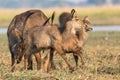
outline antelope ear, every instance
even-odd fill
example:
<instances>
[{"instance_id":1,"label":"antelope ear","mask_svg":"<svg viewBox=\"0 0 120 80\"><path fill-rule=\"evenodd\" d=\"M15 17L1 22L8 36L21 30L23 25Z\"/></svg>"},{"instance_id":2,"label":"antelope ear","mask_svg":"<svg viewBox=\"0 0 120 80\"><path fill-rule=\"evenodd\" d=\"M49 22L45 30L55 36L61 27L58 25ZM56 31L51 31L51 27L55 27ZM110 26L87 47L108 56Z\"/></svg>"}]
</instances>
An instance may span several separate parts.
<instances>
[{"instance_id":1,"label":"antelope ear","mask_svg":"<svg viewBox=\"0 0 120 80\"><path fill-rule=\"evenodd\" d=\"M85 16L84 19L84 21L89 21L88 16Z\"/></svg>"},{"instance_id":2,"label":"antelope ear","mask_svg":"<svg viewBox=\"0 0 120 80\"><path fill-rule=\"evenodd\" d=\"M72 17L73 17L75 12L76 12L75 9L72 9L71 12Z\"/></svg>"}]
</instances>

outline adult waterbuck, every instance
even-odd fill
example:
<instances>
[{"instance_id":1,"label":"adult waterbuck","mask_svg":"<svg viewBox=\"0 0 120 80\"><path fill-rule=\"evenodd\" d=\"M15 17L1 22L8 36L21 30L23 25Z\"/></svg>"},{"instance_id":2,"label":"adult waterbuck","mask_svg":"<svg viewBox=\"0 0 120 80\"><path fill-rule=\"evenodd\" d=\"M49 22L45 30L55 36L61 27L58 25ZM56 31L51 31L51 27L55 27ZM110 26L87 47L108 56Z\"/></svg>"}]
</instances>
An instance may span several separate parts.
<instances>
[{"instance_id":1,"label":"adult waterbuck","mask_svg":"<svg viewBox=\"0 0 120 80\"><path fill-rule=\"evenodd\" d=\"M11 63L12 61L11 65L12 67L11 71L14 71L14 67L15 61L16 59L18 64L21 60L24 52L24 48L23 39L22 41L25 32L29 29L36 26L42 25L47 19L46 15L40 10L30 10L28 11L27 11L15 16L12 20L8 27L7 33L8 39L9 48L11 55ZM49 23L50 22L46 23L49 24ZM32 64L32 61L31 62Z\"/></svg>"}]
</instances>

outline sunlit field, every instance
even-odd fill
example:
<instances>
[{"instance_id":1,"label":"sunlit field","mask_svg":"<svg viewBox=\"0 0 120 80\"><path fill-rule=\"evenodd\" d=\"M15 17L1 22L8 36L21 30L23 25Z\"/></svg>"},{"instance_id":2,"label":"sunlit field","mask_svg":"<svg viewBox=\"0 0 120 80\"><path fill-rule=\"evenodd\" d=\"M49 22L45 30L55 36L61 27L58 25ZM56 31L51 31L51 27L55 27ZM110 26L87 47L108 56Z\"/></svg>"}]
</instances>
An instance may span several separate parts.
<instances>
[{"instance_id":1,"label":"sunlit field","mask_svg":"<svg viewBox=\"0 0 120 80\"><path fill-rule=\"evenodd\" d=\"M98 7L75 7L74 9L76 10L76 14L80 16L82 19L84 16L88 16L91 21L93 24L94 25L119 25L120 23L120 6L113 6L115 7L111 6L103 6ZM0 9L0 27L6 27L8 26L10 22L13 18L15 15L19 14L28 10L31 10L29 9ZM70 7L72 8L49 8L45 9L41 8L33 8L35 9L39 9L43 11L48 17L51 16L52 12L54 11L56 12L56 16L54 22L57 23L58 23L58 18L61 13L65 11L68 12L69 12L74 8Z\"/></svg>"},{"instance_id":2,"label":"sunlit field","mask_svg":"<svg viewBox=\"0 0 120 80\"><path fill-rule=\"evenodd\" d=\"M34 70L30 71L23 70L23 59L22 62L16 66L15 72L12 73L10 70L11 61L10 58L11 57L10 54L8 47L7 37L5 34L1 34L0 37L0 80L120 80L120 32L89 32L89 38L87 43L84 48L83 53L85 64L83 67L79 58L79 67L74 69L76 70L72 73L69 72L68 67L64 61L58 54L54 56L55 66L56 64L56 70L50 70L50 72L48 73L44 72L43 68L39 71L36 70L36 63L33 55L34 65ZM67 56L69 59L69 60L74 67L75 65L75 63L72 54L68 54ZM42 53L42 57L48 52L46 51L43 55Z\"/></svg>"}]
</instances>

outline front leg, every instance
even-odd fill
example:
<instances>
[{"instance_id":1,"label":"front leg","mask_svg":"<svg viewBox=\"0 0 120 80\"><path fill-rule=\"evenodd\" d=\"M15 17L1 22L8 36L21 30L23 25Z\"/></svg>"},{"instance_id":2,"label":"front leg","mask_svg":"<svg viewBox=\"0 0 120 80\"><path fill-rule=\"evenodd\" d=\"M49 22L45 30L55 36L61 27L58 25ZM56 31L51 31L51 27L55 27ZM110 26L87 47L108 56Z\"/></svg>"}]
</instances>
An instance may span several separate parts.
<instances>
[{"instance_id":1,"label":"front leg","mask_svg":"<svg viewBox=\"0 0 120 80\"><path fill-rule=\"evenodd\" d=\"M15 58L12 52L11 54L11 62L12 60L11 67L11 71L14 72L15 68Z\"/></svg>"},{"instance_id":2,"label":"front leg","mask_svg":"<svg viewBox=\"0 0 120 80\"><path fill-rule=\"evenodd\" d=\"M46 72L50 71L49 70L50 63L49 65L50 61L50 53L49 53L45 56L44 61L44 71Z\"/></svg>"},{"instance_id":3,"label":"front leg","mask_svg":"<svg viewBox=\"0 0 120 80\"><path fill-rule=\"evenodd\" d=\"M53 58L56 53L57 52L53 49L48 50L50 51L50 56L49 53L43 58L44 64L44 69L45 67L49 68L56 69L56 66L55 66ZM50 61L49 64L48 66L48 61ZM49 57L50 57L50 58L49 59Z\"/></svg>"},{"instance_id":4,"label":"front leg","mask_svg":"<svg viewBox=\"0 0 120 80\"><path fill-rule=\"evenodd\" d=\"M71 71L71 73L74 69L68 61L66 56L66 52L65 54L62 48L61 43L57 42L56 41L55 47L54 45L55 49L65 61Z\"/></svg>"},{"instance_id":5,"label":"front leg","mask_svg":"<svg viewBox=\"0 0 120 80\"><path fill-rule=\"evenodd\" d=\"M29 56L27 56L29 55L24 55L24 69L27 70L33 70L33 66L32 68L33 64L30 54Z\"/></svg>"},{"instance_id":6,"label":"front leg","mask_svg":"<svg viewBox=\"0 0 120 80\"><path fill-rule=\"evenodd\" d=\"M69 68L69 69L71 72L75 70L74 69L68 61L66 55L66 54L63 50L62 46L62 42L61 41L57 41L55 42L54 43L54 48L60 55L65 61Z\"/></svg>"},{"instance_id":7,"label":"front leg","mask_svg":"<svg viewBox=\"0 0 120 80\"><path fill-rule=\"evenodd\" d=\"M22 42L21 46L22 45L20 49L19 47L19 51L17 63L20 63L25 52L25 46Z\"/></svg>"},{"instance_id":8,"label":"front leg","mask_svg":"<svg viewBox=\"0 0 120 80\"><path fill-rule=\"evenodd\" d=\"M81 58L81 62L83 66L85 63L83 58L83 54L81 50L78 52L77 51L77 55Z\"/></svg>"},{"instance_id":9,"label":"front leg","mask_svg":"<svg viewBox=\"0 0 120 80\"><path fill-rule=\"evenodd\" d=\"M32 55L30 55L28 59L28 63L27 68L29 70L33 70L33 66Z\"/></svg>"},{"instance_id":10,"label":"front leg","mask_svg":"<svg viewBox=\"0 0 120 80\"><path fill-rule=\"evenodd\" d=\"M37 70L40 70L41 68L41 53L36 53L34 54L37 64Z\"/></svg>"},{"instance_id":11,"label":"front leg","mask_svg":"<svg viewBox=\"0 0 120 80\"><path fill-rule=\"evenodd\" d=\"M56 56L57 52L56 51L52 49L50 53L50 65L51 63L50 67L53 69L56 69L56 67L54 63L54 62L53 58L55 54Z\"/></svg>"}]
</instances>

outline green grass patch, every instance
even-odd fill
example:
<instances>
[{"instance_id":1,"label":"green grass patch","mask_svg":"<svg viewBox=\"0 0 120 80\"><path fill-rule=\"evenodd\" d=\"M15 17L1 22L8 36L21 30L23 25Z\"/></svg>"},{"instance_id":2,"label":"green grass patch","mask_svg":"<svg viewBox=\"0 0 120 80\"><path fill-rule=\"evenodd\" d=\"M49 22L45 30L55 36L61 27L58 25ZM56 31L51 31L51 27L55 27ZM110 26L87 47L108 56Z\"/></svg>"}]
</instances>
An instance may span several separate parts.
<instances>
[{"instance_id":1,"label":"green grass patch","mask_svg":"<svg viewBox=\"0 0 120 80\"><path fill-rule=\"evenodd\" d=\"M80 59L79 61L79 67L74 69L76 70L72 73L69 72L68 67L61 57L58 54L54 56L54 59L57 70L50 70L50 72L49 73L45 73L43 69L43 65L41 71L37 71L36 68L36 63L34 57L33 58L33 65L34 70L30 71L27 71L23 70L23 59L22 62L20 64L16 65L16 69L14 73L10 72L10 67L11 63L9 50L7 44L8 46L7 36L4 34L0 34L0 72L0 80L38 80L96 80L120 80L120 35L119 37L120 32L89 32L89 38L87 43L84 48L83 55L85 63L84 67L83 65L82 67ZM75 63L72 54L67 54L67 56L72 65L75 66ZM41 55L44 56L44 54Z\"/></svg>"}]
</instances>

